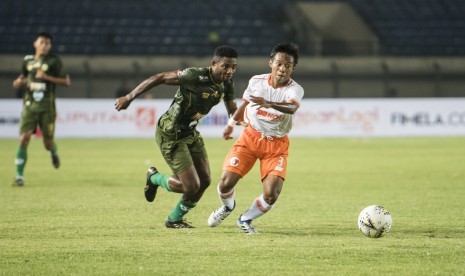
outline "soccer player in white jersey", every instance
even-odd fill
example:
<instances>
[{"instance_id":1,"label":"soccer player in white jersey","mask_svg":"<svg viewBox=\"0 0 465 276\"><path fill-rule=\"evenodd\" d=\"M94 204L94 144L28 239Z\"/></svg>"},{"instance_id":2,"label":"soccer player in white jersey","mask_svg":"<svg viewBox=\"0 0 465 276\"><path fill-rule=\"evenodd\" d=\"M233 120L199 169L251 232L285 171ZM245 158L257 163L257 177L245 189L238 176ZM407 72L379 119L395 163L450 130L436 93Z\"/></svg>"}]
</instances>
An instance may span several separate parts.
<instances>
[{"instance_id":1,"label":"soccer player in white jersey","mask_svg":"<svg viewBox=\"0 0 465 276\"><path fill-rule=\"evenodd\" d=\"M249 209L240 215L237 221L237 225L244 233L253 234L259 233L252 224L253 220L263 215L273 207L281 191L286 174L289 143L288 134L291 130L294 114L300 106L304 91L301 86L291 79L291 75L298 61L299 54L297 45L293 43L282 43L273 48L270 55L269 65L272 73L253 76L250 80L248 86L243 95L243 102L230 119L223 133L223 138L227 140L232 138L233 126L243 120L247 125L224 160L222 177L217 187L222 206L212 213L208 220L208 225L214 227L220 224L234 209L236 204L234 188L238 181L251 170L257 159L260 159L261 180L264 192L255 199Z\"/></svg>"}]
</instances>

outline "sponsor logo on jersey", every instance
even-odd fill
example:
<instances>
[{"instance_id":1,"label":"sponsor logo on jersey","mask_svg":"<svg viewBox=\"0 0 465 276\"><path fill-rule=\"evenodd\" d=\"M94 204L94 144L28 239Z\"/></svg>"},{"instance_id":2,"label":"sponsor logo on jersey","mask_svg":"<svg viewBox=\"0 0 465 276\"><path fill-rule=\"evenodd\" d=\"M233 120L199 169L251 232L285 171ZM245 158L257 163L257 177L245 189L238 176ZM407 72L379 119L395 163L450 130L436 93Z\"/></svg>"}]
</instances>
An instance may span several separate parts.
<instances>
[{"instance_id":1,"label":"sponsor logo on jersey","mask_svg":"<svg viewBox=\"0 0 465 276\"><path fill-rule=\"evenodd\" d=\"M210 96L217 99L218 98L224 96L217 91L213 90L212 90L211 94L210 92L203 92L202 94L202 98L204 99L208 99Z\"/></svg>"},{"instance_id":2,"label":"sponsor logo on jersey","mask_svg":"<svg viewBox=\"0 0 465 276\"><path fill-rule=\"evenodd\" d=\"M199 76L199 81L201 82L205 82L209 81L209 77L207 76Z\"/></svg>"},{"instance_id":3,"label":"sponsor logo on jersey","mask_svg":"<svg viewBox=\"0 0 465 276\"><path fill-rule=\"evenodd\" d=\"M280 118L284 117L284 115L280 115L269 113L261 109L258 109L257 112L257 118L264 120L269 121L279 120Z\"/></svg>"}]
</instances>

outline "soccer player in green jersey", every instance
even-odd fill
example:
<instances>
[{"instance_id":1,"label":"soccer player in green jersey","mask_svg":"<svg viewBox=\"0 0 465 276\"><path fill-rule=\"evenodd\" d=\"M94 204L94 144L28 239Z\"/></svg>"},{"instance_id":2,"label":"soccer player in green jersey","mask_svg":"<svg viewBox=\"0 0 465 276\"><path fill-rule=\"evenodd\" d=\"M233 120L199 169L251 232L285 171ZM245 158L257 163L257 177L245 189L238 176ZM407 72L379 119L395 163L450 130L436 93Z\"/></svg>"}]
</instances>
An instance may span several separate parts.
<instances>
[{"instance_id":1,"label":"soccer player in green jersey","mask_svg":"<svg viewBox=\"0 0 465 276\"><path fill-rule=\"evenodd\" d=\"M60 165L60 161L57 153L57 149L54 138L56 111L55 104L55 89L57 84L65 86L70 86L70 79L68 75L64 74L62 69L63 65L58 56L49 53L52 46L52 35L42 32L37 35L34 41L35 54L25 56L22 67L21 74L13 82L13 88L18 89L25 86L26 91L23 97L24 101L23 109L21 114L19 147L17 153L15 161L16 167L16 177L12 184L16 186L24 186L24 170L27 159L27 148L31 137L38 125L42 132L44 145L46 150L50 151L53 165L57 169Z\"/></svg>"},{"instance_id":2,"label":"soccer player in green jersey","mask_svg":"<svg viewBox=\"0 0 465 276\"><path fill-rule=\"evenodd\" d=\"M232 78L237 66L237 51L229 46L221 46L215 49L211 66L202 68L191 68L155 74L142 82L133 90L125 96L116 99L115 108L119 111L127 108L135 98L154 87L163 84L180 86L168 111L161 116L157 124L156 135L156 141L165 160L172 170L172 175L163 174L153 167L149 167L146 180L145 195L147 201L152 202L155 198L159 186L170 192L182 193L181 199L165 221L165 226L169 228L193 228L184 218L184 215L194 208L211 182L209 162L203 139L196 127L200 119L209 113L212 107L216 105L223 99L229 115L233 115L237 108L235 100L234 89Z\"/></svg>"}]
</instances>

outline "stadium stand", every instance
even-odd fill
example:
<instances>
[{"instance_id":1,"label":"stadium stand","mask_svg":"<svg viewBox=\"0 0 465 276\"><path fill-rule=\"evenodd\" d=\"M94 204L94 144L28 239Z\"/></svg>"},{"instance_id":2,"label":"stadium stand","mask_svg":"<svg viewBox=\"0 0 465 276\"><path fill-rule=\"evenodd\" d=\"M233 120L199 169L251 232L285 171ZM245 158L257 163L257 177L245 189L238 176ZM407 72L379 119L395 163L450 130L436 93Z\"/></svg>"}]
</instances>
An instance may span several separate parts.
<instances>
[{"instance_id":1,"label":"stadium stand","mask_svg":"<svg viewBox=\"0 0 465 276\"><path fill-rule=\"evenodd\" d=\"M210 43L224 43L233 45L241 52L251 55L261 55L268 52L270 46L279 42L284 36L280 26L268 15L277 14L281 1L274 0L264 1L248 1L244 0L234 1L201 1L179 0L174 4L168 1L152 1L148 0L136 1L117 0L87 1L49 1L7 0L0 3L0 33L4 42L0 47L0 53L22 53L30 51L30 39L42 30L47 30L57 38L55 46L59 53L76 54L106 55L110 54L133 55L148 54L169 55L209 55L211 51ZM220 41L209 41L209 34L213 31L217 32Z\"/></svg>"},{"instance_id":2,"label":"stadium stand","mask_svg":"<svg viewBox=\"0 0 465 276\"><path fill-rule=\"evenodd\" d=\"M352 4L369 23L376 32L384 44L386 54L398 56L432 56L437 55L442 56L465 55L465 1L459 0L391 0L387 1L377 0L350 0Z\"/></svg>"},{"instance_id":3,"label":"stadium stand","mask_svg":"<svg viewBox=\"0 0 465 276\"><path fill-rule=\"evenodd\" d=\"M176 1L144 0L53 1L1 0L0 8L0 86L5 93L0 93L0 99L16 96L10 83L18 74L22 56L33 53L32 40L40 31L48 31L54 36L53 51L61 55L73 84L59 95L64 98L113 98L123 78L132 86L155 72L185 68L189 66L204 66L210 62L212 49L219 44L230 44L240 52L239 69L235 76L237 91L243 91L251 75L269 70L264 60L273 45L283 41L294 41L300 45L302 56L294 76L307 91L305 97L318 98L449 97L465 97L465 0L234 0L180 0ZM313 16L327 18L311 18L307 20L308 25L294 25L297 19L305 18L308 14L287 7L315 6L319 3L330 4L344 7L369 29L373 44L372 50L365 52L356 49L349 53L340 51L347 40L339 42L323 36L322 26L314 23L322 22L337 30L339 26L350 26L350 30L338 31L345 35L349 33L356 43L354 20L348 23L336 13L329 15L313 10ZM322 35L320 47L306 47L305 38L314 35ZM156 91L158 97L172 98L173 88L164 86ZM315 27L316 32L307 32L307 26Z\"/></svg>"},{"instance_id":4,"label":"stadium stand","mask_svg":"<svg viewBox=\"0 0 465 276\"><path fill-rule=\"evenodd\" d=\"M282 11L283 5L293 1L275 0L236 1L214 0L197 1L187 0L179 0L175 2L156 0L146 0L54 1L2 0L0 4L0 34L2 38L0 53L9 54L30 52L30 38L40 31L45 30L56 36L55 48L58 53L80 55L171 55L202 56L210 54L211 45L222 43L233 45L243 55L263 55L268 53L270 46L287 39L291 35ZM465 55L465 0L345 0L354 7L379 37L381 45L381 55L407 56L442 56ZM329 0L305 0L309 2L336 2ZM215 32L215 41L209 40L210 32Z\"/></svg>"}]
</instances>

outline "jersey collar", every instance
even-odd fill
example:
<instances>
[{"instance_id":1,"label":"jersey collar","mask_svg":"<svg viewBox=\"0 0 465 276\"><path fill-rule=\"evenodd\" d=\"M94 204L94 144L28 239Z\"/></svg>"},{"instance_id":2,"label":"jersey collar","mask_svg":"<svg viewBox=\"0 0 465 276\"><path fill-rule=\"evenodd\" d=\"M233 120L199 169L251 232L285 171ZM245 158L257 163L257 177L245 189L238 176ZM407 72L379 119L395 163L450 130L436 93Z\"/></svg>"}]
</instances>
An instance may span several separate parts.
<instances>
[{"instance_id":1,"label":"jersey collar","mask_svg":"<svg viewBox=\"0 0 465 276\"><path fill-rule=\"evenodd\" d=\"M288 82L280 86L275 87L277 88L281 88L289 85L292 81L291 77ZM272 87L273 87L271 84L271 74L272 76L271 72L268 76L268 85Z\"/></svg>"},{"instance_id":2,"label":"jersey collar","mask_svg":"<svg viewBox=\"0 0 465 276\"><path fill-rule=\"evenodd\" d=\"M219 86L221 85L221 81L220 83L216 83L212 75L212 69L213 68L209 67L208 66L209 76L211 80L215 85Z\"/></svg>"}]
</instances>

